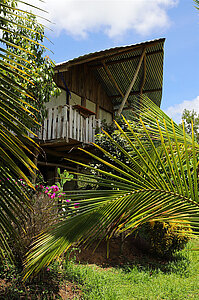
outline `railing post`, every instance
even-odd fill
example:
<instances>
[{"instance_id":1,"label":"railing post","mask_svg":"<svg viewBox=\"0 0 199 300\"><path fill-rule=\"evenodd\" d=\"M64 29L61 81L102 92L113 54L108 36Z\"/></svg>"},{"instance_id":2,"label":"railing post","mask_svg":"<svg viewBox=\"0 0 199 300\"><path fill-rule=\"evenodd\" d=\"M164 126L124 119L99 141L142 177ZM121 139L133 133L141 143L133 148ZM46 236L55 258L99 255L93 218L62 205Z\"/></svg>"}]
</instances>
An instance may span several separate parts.
<instances>
[{"instance_id":1,"label":"railing post","mask_svg":"<svg viewBox=\"0 0 199 300\"><path fill-rule=\"evenodd\" d=\"M48 111L48 128L47 129L48 137L47 137L49 141L51 139L52 129L52 108L49 108Z\"/></svg>"},{"instance_id":2,"label":"railing post","mask_svg":"<svg viewBox=\"0 0 199 300\"><path fill-rule=\"evenodd\" d=\"M62 138L65 138L68 142L68 119L67 115L68 111L67 113L68 109L66 105L63 107L63 121L62 125L63 127L62 134Z\"/></svg>"},{"instance_id":3,"label":"railing post","mask_svg":"<svg viewBox=\"0 0 199 300\"><path fill-rule=\"evenodd\" d=\"M59 106L58 109L58 114L57 129L57 138L61 138L62 134L62 129L63 131L62 124L62 106Z\"/></svg>"},{"instance_id":4,"label":"railing post","mask_svg":"<svg viewBox=\"0 0 199 300\"><path fill-rule=\"evenodd\" d=\"M70 104L69 111L69 138L72 138L73 124L73 109L71 105Z\"/></svg>"}]
</instances>

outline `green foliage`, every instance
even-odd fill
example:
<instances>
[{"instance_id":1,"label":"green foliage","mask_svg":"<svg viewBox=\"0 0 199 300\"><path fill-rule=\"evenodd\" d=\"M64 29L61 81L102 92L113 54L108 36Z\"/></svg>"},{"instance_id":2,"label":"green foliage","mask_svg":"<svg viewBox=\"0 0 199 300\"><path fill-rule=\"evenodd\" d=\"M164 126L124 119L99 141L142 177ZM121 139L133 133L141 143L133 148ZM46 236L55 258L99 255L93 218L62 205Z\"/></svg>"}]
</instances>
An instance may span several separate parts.
<instances>
[{"instance_id":1,"label":"green foliage","mask_svg":"<svg viewBox=\"0 0 199 300\"><path fill-rule=\"evenodd\" d=\"M26 259L26 276L38 271L53 260L58 257L75 243L91 244L96 240L109 239L115 234L125 232L129 234L133 232L140 226L148 222L159 221L163 222L182 221L188 222L191 228L194 228L193 234L197 235L199 231L199 201L197 168L199 161L199 147L194 138L187 135L185 131L176 124L151 101L145 97L138 104L141 113L132 120L136 127L124 119L125 125L124 131L116 121L115 123L119 133L128 147L128 151L122 147L106 132L107 138L113 146L123 153L131 164L131 167L118 159L110 153L97 145L96 149L106 155L108 161L82 148L83 152L88 154L99 163L109 167L109 172L105 171L100 168L77 162L77 164L90 170L94 175L84 175L88 183L92 178L98 182L92 190L79 190L67 192L67 197L72 200L67 206L68 211L74 206L74 201L78 201L78 207L75 213L66 215L65 222L62 218L59 223L41 236L31 250ZM65 203L61 203L62 210ZM76 175L81 174L70 172Z\"/></svg>"},{"instance_id":2,"label":"green foliage","mask_svg":"<svg viewBox=\"0 0 199 300\"><path fill-rule=\"evenodd\" d=\"M188 233L192 233L190 226L186 222L178 223L178 221L172 223L170 222L160 222L156 221L154 222L150 222L142 226L141 229L137 229L137 234L148 242L150 246L150 251L160 257L170 257L174 255L176 251L183 250L186 245L190 239Z\"/></svg>"},{"instance_id":3,"label":"green foliage","mask_svg":"<svg viewBox=\"0 0 199 300\"><path fill-rule=\"evenodd\" d=\"M12 240L13 244L19 245L19 236L16 229L22 227L21 221L27 219L27 213L30 208L30 203L26 193L21 186L16 184L19 178L23 179L33 190L34 187L25 173L34 174L37 168L28 156L32 155L30 148L39 151L39 147L33 140L29 138L29 134L38 127L37 117L33 114L37 111L33 107L36 100L31 92L27 88L30 84L34 86L33 78L35 77L35 71L37 67L35 64L35 53L31 53L34 48L32 44L37 45L36 40L28 39L27 35L32 36L32 31L31 22L28 22L23 25L19 16L19 10L16 5L17 1L3 1L0 1L1 16L0 21L0 29L3 34L0 38L1 47L0 48L0 181L0 256L11 256L11 249L8 240ZM21 41L27 41L27 44L22 44L20 49L18 43L20 43L18 34L19 32ZM34 31L35 36L40 36L41 32ZM24 11L27 21L30 14ZM26 60L28 54L30 59ZM4 34L7 33L7 40ZM21 34L26 32L26 35Z\"/></svg>"},{"instance_id":4,"label":"green foliage","mask_svg":"<svg viewBox=\"0 0 199 300\"><path fill-rule=\"evenodd\" d=\"M26 213L29 216L26 218L22 218L19 222L19 228L16 228L16 232L18 232L19 243L13 245L11 239L8 239L8 243L11 247L18 264L23 264L23 258L25 254L34 240L35 236L39 236L41 232L47 229L50 225L54 225L58 216L63 216L65 211L59 210L59 205L63 200L67 204L69 200L64 199L65 193L63 189L63 186L66 181L72 180L73 176L69 174L65 169L62 174L58 169L59 177L59 182L51 186L47 186L44 181L42 176L38 176L36 180L35 188L34 190L27 185L26 182L21 179L15 182L16 186L20 188L21 193L29 194L29 203L31 206L31 210ZM0 183L0 188L3 189L3 184ZM20 230L22 226L23 230ZM73 206L73 211L75 208Z\"/></svg>"},{"instance_id":5,"label":"green foliage","mask_svg":"<svg viewBox=\"0 0 199 300\"><path fill-rule=\"evenodd\" d=\"M47 268L43 274L40 274L40 277L34 278L34 280L26 282L26 285L23 284L22 279L21 269L10 263L9 260L7 263L4 259L4 263L0 267L0 279L1 283L0 288L0 298L5 300L26 299L40 299L44 300L53 299L62 299L59 294L59 290L63 281L63 276L60 275L60 267L58 263L51 264L51 268Z\"/></svg>"},{"instance_id":6,"label":"green foliage","mask_svg":"<svg viewBox=\"0 0 199 300\"><path fill-rule=\"evenodd\" d=\"M62 171L64 172L62 174L59 167L57 170L57 174L58 172L60 182L56 182L56 183L62 190L63 191L64 184L69 181L70 181L75 177L71 174L68 174L70 173L66 170Z\"/></svg>"},{"instance_id":7,"label":"green foliage","mask_svg":"<svg viewBox=\"0 0 199 300\"><path fill-rule=\"evenodd\" d=\"M197 114L193 109L192 111L185 109L183 112L182 116L182 120L183 120L185 124L185 128L186 132L190 135L192 134L192 123L193 125L193 131L196 139L199 144L199 114ZM181 124L180 124L181 126L183 125Z\"/></svg>"},{"instance_id":8,"label":"green foliage","mask_svg":"<svg viewBox=\"0 0 199 300\"><path fill-rule=\"evenodd\" d=\"M25 13L18 11L13 15L9 15L9 22L3 32L3 38L7 43L7 56L3 58L4 65L9 67L10 65L9 59L12 59L12 70L14 70L13 79L21 85L35 98L34 102L26 95L23 97L27 107L28 103L35 108L33 111L39 122L42 122L44 117L46 116L45 102L49 102L51 97L56 96L60 93L60 91L53 80L54 70L54 64L48 56L44 57L46 49L42 44L44 41L44 27L38 23L35 15ZM27 75L31 75L31 80L27 80ZM20 91L16 94L19 96ZM17 45L17 50L15 46L15 45Z\"/></svg>"},{"instance_id":9,"label":"green foliage","mask_svg":"<svg viewBox=\"0 0 199 300\"><path fill-rule=\"evenodd\" d=\"M198 270L199 264L198 253L189 251L186 248L182 255L176 254L175 260L167 262L155 259L151 260L147 257L137 257L133 263L131 262L121 266L113 267L101 267L94 265L86 265L70 263L64 269L68 278L79 285L83 292L82 299L111 299L118 300L122 299L126 300L133 299L154 299L152 300L161 299L175 300L182 299L198 299L199 293ZM188 247L193 247L189 242Z\"/></svg>"},{"instance_id":10,"label":"green foliage","mask_svg":"<svg viewBox=\"0 0 199 300\"><path fill-rule=\"evenodd\" d=\"M199 0L194 0L194 1L196 5L195 7L198 11L199 9Z\"/></svg>"},{"instance_id":11,"label":"green foliage","mask_svg":"<svg viewBox=\"0 0 199 300\"><path fill-rule=\"evenodd\" d=\"M188 250L193 247L192 241L188 243L187 248L180 253L176 253L175 257L171 261L167 261L153 258L153 260L146 256L135 257L135 261L126 263L126 264L113 267L102 267L95 265L78 264L72 261L65 260L63 257L43 270L43 274L31 281L27 281L25 285L22 281L21 273L12 265L8 264L0 267L0 278L5 280L6 285L1 284L0 297L3 299L19 299L24 297L32 299L61 299L60 295L60 291L66 291L66 299L70 299L69 287L71 287L72 295L76 299L112 299L116 300L125 299L127 300L132 299L172 299L198 299L199 293L199 288L198 273L199 265L198 252Z\"/></svg>"}]
</instances>

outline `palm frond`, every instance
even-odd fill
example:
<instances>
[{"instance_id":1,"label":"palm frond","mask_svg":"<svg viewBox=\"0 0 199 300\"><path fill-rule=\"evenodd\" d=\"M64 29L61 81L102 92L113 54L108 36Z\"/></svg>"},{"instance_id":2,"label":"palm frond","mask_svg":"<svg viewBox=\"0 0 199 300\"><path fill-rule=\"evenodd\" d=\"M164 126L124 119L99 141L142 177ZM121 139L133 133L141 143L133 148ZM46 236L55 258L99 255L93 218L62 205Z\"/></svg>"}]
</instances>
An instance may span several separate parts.
<instances>
[{"instance_id":1,"label":"palm frond","mask_svg":"<svg viewBox=\"0 0 199 300\"><path fill-rule=\"evenodd\" d=\"M150 221L171 221L186 222L193 228L193 234L197 236L199 232L198 176L197 171L199 159L199 148L194 138L187 135L184 129L179 127L148 99L144 97L141 105L140 100L136 104L139 110L130 121L124 120L125 130L115 121L119 134L125 139L128 150L124 149L107 133L107 139L124 154L131 163L131 167L121 162L110 153L98 146L93 145L106 156L107 160L85 150L80 149L91 156L97 163L104 164L109 167L109 171L105 171L92 165L88 166L79 162L77 164L90 170L93 175L85 175L84 180L88 182L96 178L95 188L91 190L78 190L66 193L71 202L66 205L62 204L60 209L65 209L66 215L57 218L60 222L39 237L33 246L25 262L25 278L38 271L60 255L74 243L80 243L89 246L95 239L110 239L114 233L126 232L130 234L139 226ZM74 202L78 202L79 207L74 209ZM153 155L149 155L148 149L152 149Z\"/></svg>"},{"instance_id":2,"label":"palm frond","mask_svg":"<svg viewBox=\"0 0 199 300\"><path fill-rule=\"evenodd\" d=\"M32 131L38 126L38 122L34 114L36 110L34 106L24 100L26 95L33 103L38 100L26 89L25 85L21 83L22 79L34 85L32 78L36 73L34 70L34 62L35 54L28 49L18 46L17 43L12 43L1 37L0 40L1 45L0 50L0 246L1 254L11 255L8 240L10 238L17 240L16 226L20 226L19 220L25 217L27 211L30 207L29 201L24 191L23 187L18 184L19 178L22 179L33 189L33 186L26 174L34 174L37 168L30 158L33 148L39 151L39 147L29 136ZM24 27L17 18L19 9L13 5L12 1L1 1L0 6L1 13L0 24L1 31L11 34L16 33L16 30ZM24 53L29 53L32 57L32 62L27 61L23 56ZM30 43L38 43L32 39L28 39ZM10 17L16 15L15 23ZM27 26L25 30L29 31L34 30ZM20 63L17 64L15 60L20 58ZM25 4L25 2L16 0L15 3L20 2ZM26 67L22 64L26 61ZM11 48L16 50L11 52Z\"/></svg>"}]
</instances>

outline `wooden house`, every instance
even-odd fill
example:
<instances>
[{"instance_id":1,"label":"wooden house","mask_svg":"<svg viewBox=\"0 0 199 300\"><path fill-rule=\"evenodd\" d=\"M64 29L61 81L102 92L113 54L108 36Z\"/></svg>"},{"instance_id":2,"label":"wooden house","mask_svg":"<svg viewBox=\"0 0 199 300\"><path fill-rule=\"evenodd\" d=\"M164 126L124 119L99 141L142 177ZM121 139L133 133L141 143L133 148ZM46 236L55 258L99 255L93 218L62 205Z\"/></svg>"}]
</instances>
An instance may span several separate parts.
<instances>
[{"instance_id":1,"label":"wooden house","mask_svg":"<svg viewBox=\"0 0 199 300\"><path fill-rule=\"evenodd\" d=\"M73 169L74 165L70 165L63 159L66 157L73 159L82 159L86 162L88 158L81 156L76 148L81 147L89 147L89 143L94 142L96 128L101 126L102 119L111 124L115 114L120 114L122 110L133 109L133 105L135 98L140 94L145 94L153 101L160 106L162 95L164 45L165 39L155 40L129 46L113 48L98 52L88 54L56 65L54 79L56 83L61 90L60 96L52 100L46 104L47 110L47 117L44 122L42 131L39 134L39 142L46 155L38 157L38 165L42 172L48 175L46 179L53 178L57 167Z\"/></svg>"}]
</instances>

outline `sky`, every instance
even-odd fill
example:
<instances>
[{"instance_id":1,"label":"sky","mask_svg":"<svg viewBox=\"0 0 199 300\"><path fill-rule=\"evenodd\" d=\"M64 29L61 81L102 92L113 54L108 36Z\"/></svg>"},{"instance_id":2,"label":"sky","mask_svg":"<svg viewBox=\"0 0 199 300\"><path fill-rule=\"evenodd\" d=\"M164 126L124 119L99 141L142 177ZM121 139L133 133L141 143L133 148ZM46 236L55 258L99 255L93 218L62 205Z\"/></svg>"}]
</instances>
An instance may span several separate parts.
<instances>
[{"instance_id":1,"label":"sky","mask_svg":"<svg viewBox=\"0 0 199 300\"><path fill-rule=\"evenodd\" d=\"M179 123L184 109L193 109L199 114L199 13L194 6L194 0L83 0L44 0L47 2L38 5L49 12L44 16L49 19L52 23L47 23L43 21L51 30L46 29L46 34L52 43L46 41L45 45L49 47L55 54L50 53L51 59L58 63L92 52L98 51L113 47L133 44L164 37L166 38L164 51L163 90L163 94L161 107L175 122ZM30 2L37 6L36 0Z\"/></svg>"}]
</instances>

